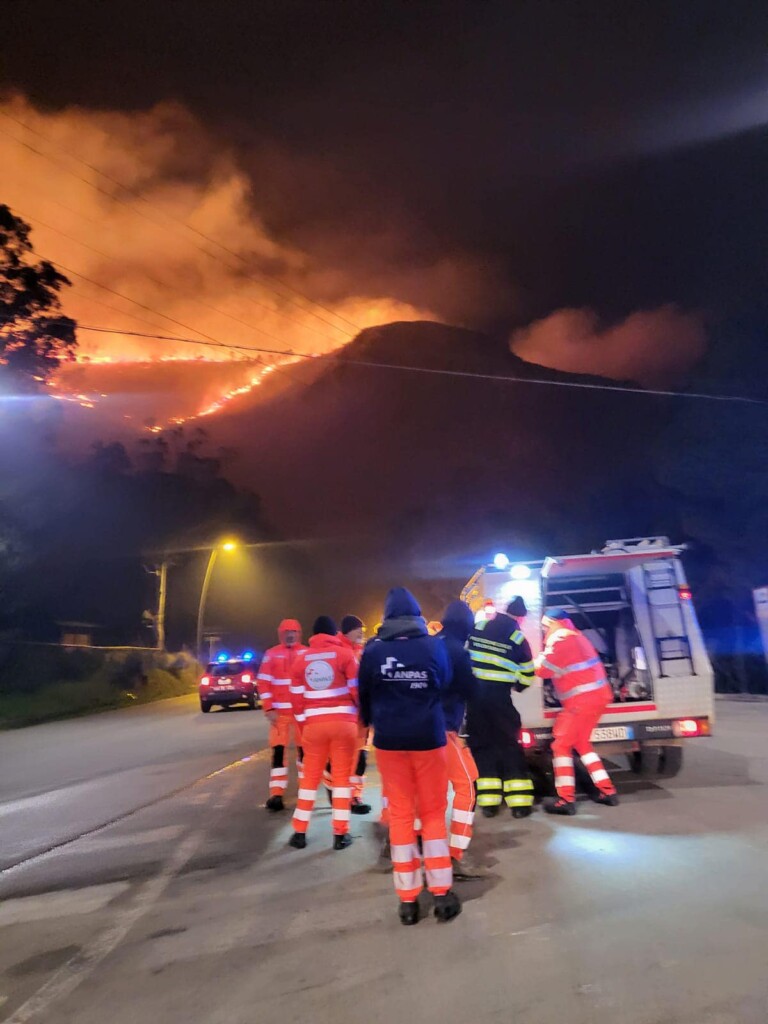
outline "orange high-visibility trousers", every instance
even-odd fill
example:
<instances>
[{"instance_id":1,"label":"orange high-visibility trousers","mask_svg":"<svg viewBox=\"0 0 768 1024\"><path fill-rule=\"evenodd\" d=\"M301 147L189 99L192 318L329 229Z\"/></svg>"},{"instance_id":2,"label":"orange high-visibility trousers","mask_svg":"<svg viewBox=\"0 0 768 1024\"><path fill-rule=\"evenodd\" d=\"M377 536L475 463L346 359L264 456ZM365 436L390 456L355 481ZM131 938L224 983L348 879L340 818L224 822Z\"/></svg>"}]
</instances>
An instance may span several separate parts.
<instances>
[{"instance_id":1,"label":"orange high-visibility trousers","mask_svg":"<svg viewBox=\"0 0 768 1024\"><path fill-rule=\"evenodd\" d=\"M478 777L478 770L470 750L456 732L448 732L447 737L447 760L449 780L454 793L450 822L450 832L449 841L451 857L460 862L472 839L475 802L475 782Z\"/></svg>"},{"instance_id":2,"label":"orange high-visibility trousers","mask_svg":"<svg viewBox=\"0 0 768 1024\"><path fill-rule=\"evenodd\" d=\"M302 740L304 752L304 777L299 789L296 809L293 818L293 831L303 833L307 831L317 792L326 763L330 760L332 779L332 824L334 835L346 834L349 829L351 794L349 780L354 760L357 755L357 723L339 715L338 719L329 718L324 721L310 721L305 724L302 731Z\"/></svg>"},{"instance_id":3,"label":"orange high-visibility trousers","mask_svg":"<svg viewBox=\"0 0 768 1024\"><path fill-rule=\"evenodd\" d=\"M276 722L270 724L269 739L269 745L272 749L272 760L269 783L269 791L270 797L285 795L288 779L288 769L286 752L292 741L296 745L297 755L296 761L298 777L300 784L302 777L302 760L301 731L292 713L284 714L279 713Z\"/></svg>"},{"instance_id":4,"label":"orange high-visibility trousers","mask_svg":"<svg viewBox=\"0 0 768 1024\"><path fill-rule=\"evenodd\" d=\"M369 728L361 725L358 728L358 756L350 780L353 801L361 802L363 793L368 757L369 735Z\"/></svg>"},{"instance_id":5,"label":"orange high-visibility trousers","mask_svg":"<svg viewBox=\"0 0 768 1024\"><path fill-rule=\"evenodd\" d=\"M591 734L612 698L612 692L607 685L602 689L583 694L567 700L562 711L558 714L554 724L552 749L556 791L561 798L571 802L575 800L575 772L572 753L576 750L596 787L604 794L615 794L616 790L599 756L594 750L591 741Z\"/></svg>"},{"instance_id":6,"label":"orange high-visibility trousers","mask_svg":"<svg viewBox=\"0 0 768 1024\"><path fill-rule=\"evenodd\" d=\"M452 885L452 871L445 819L447 804L448 773L446 747L423 751L403 751L377 750L377 761L389 807L389 826L395 890L401 902L414 902L423 886L421 855L417 846L414 824L416 802L420 812L424 868L427 886L434 895L444 895Z\"/></svg>"}]
</instances>

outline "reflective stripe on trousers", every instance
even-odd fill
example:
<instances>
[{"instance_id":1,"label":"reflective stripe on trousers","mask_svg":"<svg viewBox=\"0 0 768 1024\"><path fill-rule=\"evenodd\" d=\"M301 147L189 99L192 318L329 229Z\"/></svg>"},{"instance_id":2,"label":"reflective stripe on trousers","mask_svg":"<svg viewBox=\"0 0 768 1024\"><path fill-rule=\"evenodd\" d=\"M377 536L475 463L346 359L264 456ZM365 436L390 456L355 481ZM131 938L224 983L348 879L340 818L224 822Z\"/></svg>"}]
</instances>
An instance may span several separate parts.
<instances>
[{"instance_id":1,"label":"reflective stripe on trousers","mask_svg":"<svg viewBox=\"0 0 768 1024\"><path fill-rule=\"evenodd\" d=\"M556 788L559 796L568 801L575 800L575 774L571 751L576 750L589 773L592 781L601 793L612 795L616 790L599 756L592 747L591 735L611 699L611 690L602 683L600 689L583 694L568 702L554 722L552 749Z\"/></svg>"},{"instance_id":2,"label":"reflective stripe on trousers","mask_svg":"<svg viewBox=\"0 0 768 1024\"><path fill-rule=\"evenodd\" d=\"M505 780L503 784L504 799L508 807L512 808L517 807L531 807L534 802L534 790L533 783L529 778L521 779Z\"/></svg>"},{"instance_id":3,"label":"reflective stripe on trousers","mask_svg":"<svg viewBox=\"0 0 768 1024\"><path fill-rule=\"evenodd\" d=\"M377 750L377 762L389 804L390 834L395 889L401 901L413 902L421 889L421 869L414 827L415 809L417 805L422 823L422 838L424 854L424 870L428 887L434 895L443 895L451 887L452 873L445 818L447 803L448 777L446 748L423 751L401 751Z\"/></svg>"},{"instance_id":4,"label":"reflective stripe on trousers","mask_svg":"<svg viewBox=\"0 0 768 1024\"><path fill-rule=\"evenodd\" d=\"M449 779L453 793L453 802L450 820L449 844L451 857L460 861L471 840L473 832L474 809L476 800L474 783L478 775L476 764L470 750L463 740L454 732L448 732L447 737L447 760Z\"/></svg>"},{"instance_id":5,"label":"reflective stripe on trousers","mask_svg":"<svg viewBox=\"0 0 768 1024\"><path fill-rule=\"evenodd\" d=\"M303 833L307 831L317 792L325 766L330 758L332 781L332 826L335 835L345 834L349 828L351 793L349 779L357 751L357 724L339 719L307 724L302 733L302 740L304 751L304 780L299 791L297 803L292 822L294 831Z\"/></svg>"}]
</instances>

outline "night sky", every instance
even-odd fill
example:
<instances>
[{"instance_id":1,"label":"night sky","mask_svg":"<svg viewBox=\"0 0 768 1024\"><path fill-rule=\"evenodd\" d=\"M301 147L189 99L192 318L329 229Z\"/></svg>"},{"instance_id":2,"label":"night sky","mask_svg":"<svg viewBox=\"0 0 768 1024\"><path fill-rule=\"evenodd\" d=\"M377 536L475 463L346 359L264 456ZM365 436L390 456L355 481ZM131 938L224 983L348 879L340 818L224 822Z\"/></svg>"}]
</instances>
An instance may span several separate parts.
<instances>
[{"instance_id":1,"label":"night sky","mask_svg":"<svg viewBox=\"0 0 768 1024\"><path fill-rule=\"evenodd\" d=\"M469 575L471 561L507 544L531 554L601 543L609 532L667 530L678 539L701 535L714 550L736 536L763 538L762 462L750 496L749 524L735 524L731 488L717 490L724 450L741 480L742 437L763 437L764 421L744 428L728 406L705 407L511 387L391 378L300 363L250 385L269 365L234 361L227 344L260 345L314 356L338 350L366 326L429 319L449 328L403 326L363 337L357 349L377 358L518 373L509 349L532 364L643 384L765 394L768 255L768 5L755 2L479 2L465 3L242 2L88 3L25 0L4 21L0 130L1 200L31 222L37 252L64 265L73 282L64 307L80 324L80 355L115 360L117 367L80 363L65 372L62 387L100 394L93 410L75 408L81 446L127 433L189 415L238 455L225 471L261 495L270 521L293 537L355 533L362 553L382 555L375 586L367 569L349 591L348 564L363 565L349 547L315 562L338 606L352 596L371 608L385 581ZM153 339L157 333L213 338L204 348ZM696 479L682 497L678 480L697 451ZM571 509L558 497L569 474L580 487ZM221 396L232 388L239 395L221 416ZM165 355L201 362L154 366ZM296 577L303 601L316 592ZM208 237L223 243L211 257Z\"/></svg>"},{"instance_id":2,"label":"night sky","mask_svg":"<svg viewBox=\"0 0 768 1024\"><path fill-rule=\"evenodd\" d=\"M271 234L319 259L330 273L316 291L329 297L384 281L391 296L477 326L515 327L564 307L590 307L609 319L670 302L722 316L766 311L765 255L768 93L768 8L760 2L488 2L427 4L323 2L270 2L62 3L29 1L14 6L3 27L5 86L50 109L75 104L99 110L137 112L169 99L180 103L237 153L253 178L253 201ZM424 271L439 255L460 259L473 266L460 309ZM206 163L202 156L175 172L195 177Z\"/></svg>"}]
</instances>

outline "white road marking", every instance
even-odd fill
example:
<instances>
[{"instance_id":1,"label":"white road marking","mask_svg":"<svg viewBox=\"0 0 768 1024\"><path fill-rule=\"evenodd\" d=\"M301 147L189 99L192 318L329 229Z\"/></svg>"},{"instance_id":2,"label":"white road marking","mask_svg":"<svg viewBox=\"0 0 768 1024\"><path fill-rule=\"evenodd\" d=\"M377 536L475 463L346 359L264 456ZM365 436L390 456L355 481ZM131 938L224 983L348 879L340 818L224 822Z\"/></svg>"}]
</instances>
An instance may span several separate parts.
<instances>
[{"instance_id":1,"label":"white road marking","mask_svg":"<svg viewBox=\"0 0 768 1024\"><path fill-rule=\"evenodd\" d=\"M78 889L72 889L7 900L0 905L0 927L49 919L90 913L100 909L130 888L130 883L124 881Z\"/></svg>"},{"instance_id":2,"label":"white road marking","mask_svg":"<svg viewBox=\"0 0 768 1024\"><path fill-rule=\"evenodd\" d=\"M98 935L79 952L54 973L47 982L9 1017L5 1018L2 1024L24 1024L36 1017L43 1017L48 1020L54 1019L48 1012L53 1004L71 994L122 941L138 921L152 908L176 875L197 851L206 833L201 829L190 834L182 840L159 874L146 882L138 889L132 901L118 915L113 925Z\"/></svg>"}]
</instances>

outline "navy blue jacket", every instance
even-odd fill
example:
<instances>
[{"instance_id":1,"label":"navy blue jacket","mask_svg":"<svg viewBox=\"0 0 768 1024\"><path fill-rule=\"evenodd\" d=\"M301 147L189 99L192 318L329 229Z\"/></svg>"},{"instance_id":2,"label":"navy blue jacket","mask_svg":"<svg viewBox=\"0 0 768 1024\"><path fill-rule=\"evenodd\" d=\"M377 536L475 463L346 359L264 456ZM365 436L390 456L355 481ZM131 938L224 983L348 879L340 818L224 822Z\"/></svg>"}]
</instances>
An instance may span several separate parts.
<instances>
[{"instance_id":1,"label":"navy blue jacket","mask_svg":"<svg viewBox=\"0 0 768 1024\"><path fill-rule=\"evenodd\" d=\"M470 609L463 601L455 600L449 604L443 616L443 629L439 636L446 645L452 667L452 682L450 687L442 693L442 699L447 731L458 732L461 728L465 713L467 702L474 697L477 685L472 669L471 658L464 646L474 625L474 618Z\"/></svg>"},{"instance_id":2,"label":"navy blue jacket","mask_svg":"<svg viewBox=\"0 0 768 1024\"><path fill-rule=\"evenodd\" d=\"M396 588L388 595L383 623L376 638L367 645L362 656L358 676L361 718L365 725L374 727L374 747L386 750L428 750L446 746L446 724L440 694L451 684L452 669L445 641L429 635L417 603L411 594L403 588Z\"/></svg>"}]
</instances>

